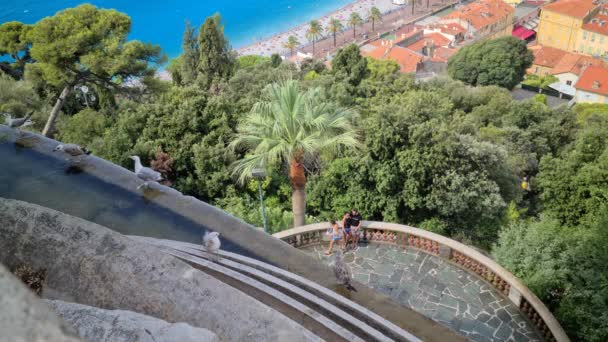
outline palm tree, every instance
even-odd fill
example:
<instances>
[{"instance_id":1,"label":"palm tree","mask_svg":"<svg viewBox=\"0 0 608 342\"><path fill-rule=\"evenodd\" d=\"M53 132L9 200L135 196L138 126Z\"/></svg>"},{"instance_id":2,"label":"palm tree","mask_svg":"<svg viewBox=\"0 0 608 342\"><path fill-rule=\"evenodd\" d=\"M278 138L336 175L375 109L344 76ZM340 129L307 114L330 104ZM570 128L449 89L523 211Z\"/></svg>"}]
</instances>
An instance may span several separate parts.
<instances>
[{"instance_id":1,"label":"palm tree","mask_svg":"<svg viewBox=\"0 0 608 342\"><path fill-rule=\"evenodd\" d=\"M243 183L250 177L253 170L259 168L280 167L285 163L289 163L289 178L292 188L292 205L294 217L294 227L305 225L306 199L305 193L306 179L304 163L320 155L332 154L347 148L356 148L360 146L358 135L351 123L352 113L330 102L324 100L320 88L316 88L301 92L297 81L289 80L267 86L265 98L254 105L250 113L238 124L235 138L229 145L232 150L243 148L250 153L233 164L233 174L238 177L239 182Z\"/></svg>"},{"instance_id":2,"label":"palm tree","mask_svg":"<svg viewBox=\"0 0 608 342\"><path fill-rule=\"evenodd\" d=\"M283 47L284 47L290 50L290 55L294 56L293 55L294 53L294 49L300 45L300 43L296 37L292 35L293 36L289 36L287 41L284 43Z\"/></svg>"},{"instance_id":3,"label":"palm tree","mask_svg":"<svg viewBox=\"0 0 608 342\"><path fill-rule=\"evenodd\" d=\"M332 33L333 35L333 39L334 47L336 47L336 35L343 30L344 27L342 23L339 19L333 18L329 21L328 32Z\"/></svg>"},{"instance_id":4,"label":"palm tree","mask_svg":"<svg viewBox=\"0 0 608 342\"><path fill-rule=\"evenodd\" d=\"M378 8L374 6L370 10L369 17L368 15L368 20L371 20L372 24L372 31L375 31L375 22L378 21L382 21L382 14Z\"/></svg>"},{"instance_id":5,"label":"palm tree","mask_svg":"<svg viewBox=\"0 0 608 342\"><path fill-rule=\"evenodd\" d=\"M350 16L347 24L353 28L353 39L355 39L356 35L356 26L361 25L363 22L362 18L360 16L357 12L352 12Z\"/></svg>"},{"instance_id":6,"label":"palm tree","mask_svg":"<svg viewBox=\"0 0 608 342\"><path fill-rule=\"evenodd\" d=\"M309 22L309 27L306 33L306 38L312 41L313 47L313 57L315 53L315 44L316 40L320 37L322 31L322 27L317 20L313 20Z\"/></svg>"}]
</instances>

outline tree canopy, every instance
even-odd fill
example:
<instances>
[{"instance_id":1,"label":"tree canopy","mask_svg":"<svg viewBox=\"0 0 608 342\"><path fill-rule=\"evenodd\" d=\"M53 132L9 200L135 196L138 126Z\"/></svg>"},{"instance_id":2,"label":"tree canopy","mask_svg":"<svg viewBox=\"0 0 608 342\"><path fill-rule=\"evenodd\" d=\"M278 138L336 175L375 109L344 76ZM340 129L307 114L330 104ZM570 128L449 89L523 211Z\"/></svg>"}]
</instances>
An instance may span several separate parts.
<instances>
[{"instance_id":1,"label":"tree canopy","mask_svg":"<svg viewBox=\"0 0 608 342\"><path fill-rule=\"evenodd\" d=\"M469 84L482 86L491 85L497 85L509 89L511 89L523 80L526 69L530 67L533 61L533 54L527 49L526 42L515 37L509 36L499 38L492 40L484 40L476 42L459 50L448 62L448 72L451 77Z\"/></svg>"}]
</instances>

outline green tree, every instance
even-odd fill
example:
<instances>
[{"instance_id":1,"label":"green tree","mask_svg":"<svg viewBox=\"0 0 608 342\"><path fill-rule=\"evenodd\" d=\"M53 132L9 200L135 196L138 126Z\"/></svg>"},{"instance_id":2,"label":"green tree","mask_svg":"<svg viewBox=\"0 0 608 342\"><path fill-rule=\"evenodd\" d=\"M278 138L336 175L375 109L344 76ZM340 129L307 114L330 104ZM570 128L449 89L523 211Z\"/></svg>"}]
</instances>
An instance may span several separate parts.
<instances>
[{"instance_id":1,"label":"green tree","mask_svg":"<svg viewBox=\"0 0 608 342\"><path fill-rule=\"evenodd\" d=\"M482 85L497 85L508 89L512 89L516 85L522 81L525 74L526 69L530 67L534 58L531 52L527 49L526 42L511 36L488 40L479 41L461 49L448 61L448 74L453 78L475 86Z\"/></svg>"},{"instance_id":2,"label":"green tree","mask_svg":"<svg viewBox=\"0 0 608 342\"><path fill-rule=\"evenodd\" d=\"M91 5L86 4L62 11L51 17L45 18L35 24L28 35L31 46L30 53L35 62L26 66L26 76L43 81L61 90L42 133L49 136L53 133L55 121L68 96L77 84L95 84L118 91L122 83L132 77L141 77L153 75L154 71L149 64L163 62L159 47L137 41L126 41L131 25L130 17L114 10L98 9Z\"/></svg>"},{"instance_id":3,"label":"green tree","mask_svg":"<svg viewBox=\"0 0 608 342\"><path fill-rule=\"evenodd\" d=\"M290 55L293 56L294 54L294 50L301 44L295 36L289 36L287 41L284 43L283 47L284 47L290 50Z\"/></svg>"},{"instance_id":4,"label":"green tree","mask_svg":"<svg viewBox=\"0 0 608 342\"><path fill-rule=\"evenodd\" d=\"M370 9L370 11L368 16L368 20L372 22L372 31L375 31L375 25L376 21L382 22L382 14L378 8L374 6Z\"/></svg>"},{"instance_id":5,"label":"green tree","mask_svg":"<svg viewBox=\"0 0 608 342\"><path fill-rule=\"evenodd\" d=\"M324 101L320 89L311 89L303 93L299 89L297 82L292 80L281 83L269 85L267 97L264 101L258 102L238 126L236 136L230 145L233 150L242 147L250 153L234 164L234 172L242 182L250 176L253 169L275 167L285 163L289 163L289 178L292 188L292 203L294 218L294 226L300 226L305 223L306 203L305 189L306 185L305 163L321 153L335 153L345 148L358 146L358 137L350 121L352 114L348 111L338 107L332 103Z\"/></svg>"},{"instance_id":6,"label":"green tree","mask_svg":"<svg viewBox=\"0 0 608 342\"><path fill-rule=\"evenodd\" d=\"M7 55L11 58L12 63L6 62L0 62L0 70L18 79L23 77L25 64L31 61L31 57L29 52L30 44L27 38L27 36L32 26L18 22L12 21L0 25L0 56Z\"/></svg>"},{"instance_id":7,"label":"green tree","mask_svg":"<svg viewBox=\"0 0 608 342\"><path fill-rule=\"evenodd\" d=\"M282 63L282 59L280 55L275 53L271 55L271 63L272 67L276 68L277 67Z\"/></svg>"},{"instance_id":8,"label":"green tree","mask_svg":"<svg viewBox=\"0 0 608 342\"><path fill-rule=\"evenodd\" d=\"M221 16L217 14L211 17L208 17L200 28L199 32L198 41L199 58L198 65L198 82L207 90L212 82L218 80L227 80L233 73L235 65L235 59L228 42L224 35L224 30L221 24Z\"/></svg>"},{"instance_id":9,"label":"green tree","mask_svg":"<svg viewBox=\"0 0 608 342\"><path fill-rule=\"evenodd\" d=\"M363 20L360 15L356 12L352 12L349 17L348 24L353 30L353 39L357 38L356 37L356 27L362 24L363 24Z\"/></svg>"},{"instance_id":10,"label":"green tree","mask_svg":"<svg viewBox=\"0 0 608 342\"><path fill-rule=\"evenodd\" d=\"M356 44L351 44L346 47L339 49L332 61L332 71L336 76L337 79L346 80L351 86L356 86L368 75L367 63L367 59L361 56L359 48Z\"/></svg>"},{"instance_id":11,"label":"green tree","mask_svg":"<svg viewBox=\"0 0 608 342\"><path fill-rule=\"evenodd\" d=\"M239 69L244 69L251 68L255 66L269 61L270 59L267 57L256 55L245 55L237 58L237 64Z\"/></svg>"},{"instance_id":12,"label":"green tree","mask_svg":"<svg viewBox=\"0 0 608 342\"><path fill-rule=\"evenodd\" d=\"M97 152L97 148L96 144L99 144L105 131L109 126L111 122L107 115L101 113L89 108L87 108L72 116L62 121L60 121L58 125L59 129L58 140L69 143L73 143L85 146L94 152Z\"/></svg>"},{"instance_id":13,"label":"green tree","mask_svg":"<svg viewBox=\"0 0 608 342\"><path fill-rule=\"evenodd\" d=\"M315 43L321 35L323 29L319 22L315 20L311 20L313 21L310 21L309 26L306 32L306 38L310 41L312 42L313 48L313 57L315 53Z\"/></svg>"},{"instance_id":14,"label":"green tree","mask_svg":"<svg viewBox=\"0 0 608 342\"><path fill-rule=\"evenodd\" d=\"M333 44L335 48L336 46L336 35L341 32L345 28L340 20L335 18L331 18L329 23L328 30L333 36Z\"/></svg>"},{"instance_id":15,"label":"green tree","mask_svg":"<svg viewBox=\"0 0 608 342\"><path fill-rule=\"evenodd\" d=\"M191 26L187 20L182 40L182 50L180 68L180 74L183 84L191 84L198 78L200 57L199 50L199 41L198 43L196 28Z\"/></svg>"}]
</instances>

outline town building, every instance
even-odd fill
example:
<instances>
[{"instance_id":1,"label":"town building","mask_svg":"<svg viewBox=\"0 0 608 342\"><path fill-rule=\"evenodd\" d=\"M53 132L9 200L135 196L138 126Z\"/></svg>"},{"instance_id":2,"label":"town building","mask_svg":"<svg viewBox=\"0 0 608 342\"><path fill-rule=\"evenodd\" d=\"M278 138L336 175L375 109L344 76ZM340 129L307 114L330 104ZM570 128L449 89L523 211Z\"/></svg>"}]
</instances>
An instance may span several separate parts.
<instances>
[{"instance_id":1,"label":"town building","mask_svg":"<svg viewBox=\"0 0 608 342\"><path fill-rule=\"evenodd\" d=\"M513 30L514 16L515 11L512 6L500 0L480 0L461 7L438 20L440 24L457 24L466 29L466 39L471 40L485 38L493 39L498 37L511 35Z\"/></svg>"},{"instance_id":2,"label":"town building","mask_svg":"<svg viewBox=\"0 0 608 342\"><path fill-rule=\"evenodd\" d=\"M538 44L581 54L597 56L606 56L608 52L608 8L598 0L559 0L542 7L537 35Z\"/></svg>"},{"instance_id":3,"label":"town building","mask_svg":"<svg viewBox=\"0 0 608 342\"><path fill-rule=\"evenodd\" d=\"M575 83L576 93L575 98L576 102L599 103L604 103L608 104L608 68L597 66L588 66L582 73L576 84Z\"/></svg>"}]
</instances>

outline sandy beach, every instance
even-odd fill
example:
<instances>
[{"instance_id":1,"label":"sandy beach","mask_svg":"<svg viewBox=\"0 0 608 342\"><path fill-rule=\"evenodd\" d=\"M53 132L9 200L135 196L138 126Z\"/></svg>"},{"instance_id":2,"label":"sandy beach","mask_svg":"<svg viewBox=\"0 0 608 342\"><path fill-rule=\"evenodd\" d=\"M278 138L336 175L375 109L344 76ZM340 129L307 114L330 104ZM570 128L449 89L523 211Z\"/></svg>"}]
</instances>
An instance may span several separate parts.
<instances>
[{"instance_id":1,"label":"sandy beach","mask_svg":"<svg viewBox=\"0 0 608 342\"><path fill-rule=\"evenodd\" d=\"M282 53L287 50L282 46L287 41L288 37L293 35L297 38L301 45L305 45L309 42L305 35L308 28L308 22L299 25L287 31L282 32L273 36L255 43L243 47L236 50L239 55L256 55L269 56L274 53ZM352 12L356 12L365 20L367 19L370 9L375 6L383 13L403 7L403 6L394 5L391 0L359 0L317 19L324 29L328 26L330 19L335 18L341 20L345 28L348 27L347 22L349 17ZM327 32L323 32L323 36L329 35Z\"/></svg>"}]
</instances>

